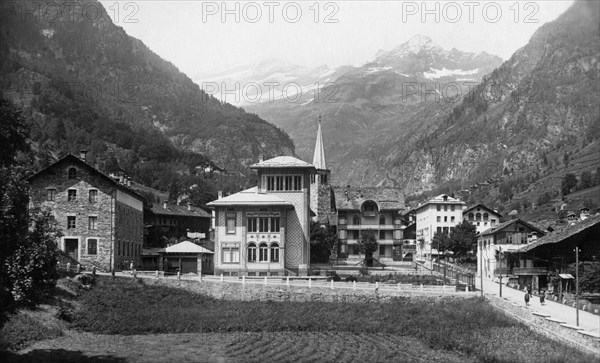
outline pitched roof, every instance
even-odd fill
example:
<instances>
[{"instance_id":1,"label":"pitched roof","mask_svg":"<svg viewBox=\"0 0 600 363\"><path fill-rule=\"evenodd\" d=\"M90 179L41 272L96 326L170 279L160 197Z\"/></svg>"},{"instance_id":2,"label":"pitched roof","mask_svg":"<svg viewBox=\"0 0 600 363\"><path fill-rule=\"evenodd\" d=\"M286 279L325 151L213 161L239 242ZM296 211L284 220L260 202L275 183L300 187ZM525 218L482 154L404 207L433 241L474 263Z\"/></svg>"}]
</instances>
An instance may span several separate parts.
<instances>
[{"instance_id":1,"label":"pitched roof","mask_svg":"<svg viewBox=\"0 0 600 363\"><path fill-rule=\"evenodd\" d=\"M107 181L112 184L119 189L138 198L140 200L144 202L145 198L132 189L122 184L117 182L113 179L100 171L86 162L80 158L72 154L68 154L60 159L54 163L44 168L30 176L26 179L29 181L37 178L60 164L69 162L77 164L89 170L93 173L99 176Z\"/></svg>"},{"instance_id":2,"label":"pitched roof","mask_svg":"<svg viewBox=\"0 0 600 363\"><path fill-rule=\"evenodd\" d=\"M542 245L561 242L566 239L582 232L590 228L600 226L600 214L597 214L579 222L571 224L565 228L560 231L549 234L543 237L538 239L534 242L526 245L517 250L517 252L526 252Z\"/></svg>"},{"instance_id":3,"label":"pitched roof","mask_svg":"<svg viewBox=\"0 0 600 363\"><path fill-rule=\"evenodd\" d=\"M336 210L360 210L363 203L369 200L376 202L380 210L402 210L405 208L403 199L404 197L402 189L396 188L368 187L353 188L341 187L334 187Z\"/></svg>"},{"instance_id":4,"label":"pitched roof","mask_svg":"<svg viewBox=\"0 0 600 363\"><path fill-rule=\"evenodd\" d=\"M254 187L208 203L207 206L211 207L222 206L238 206L242 205L247 206L286 206L293 207L293 205L287 201L280 198L273 194L263 193L258 193L258 187Z\"/></svg>"},{"instance_id":5,"label":"pitched roof","mask_svg":"<svg viewBox=\"0 0 600 363\"><path fill-rule=\"evenodd\" d=\"M463 214L465 214L474 209L478 207L487 210L488 212L493 213L499 216L503 216L498 212L494 211L493 209L488 207L483 204L479 203L480 204L477 204L467 208L467 209L463 211Z\"/></svg>"},{"instance_id":6,"label":"pitched roof","mask_svg":"<svg viewBox=\"0 0 600 363\"><path fill-rule=\"evenodd\" d=\"M465 203L459 199L458 198L454 198L445 194L441 194L429 200L423 204L420 205L414 208L416 212L417 211L423 207L424 207L430 204L458 204L465 205Z\"/></svg>"},{"instance_id":7,"label":"pitched roof","mask_svg":"<svg viewBox=\"0 0 600 363\"><path fill-rule=\"evenodd\" d=\"M159 215L164 215L185 216L205 218L212 218L212 215L200 208L192 206L184 206L172 204L167 204L166 210L164 207L164 204L154 204L151 209L152 213Z\"/></svg>"},{"instance_id":8,"label":"pitched roof","mask_svg":"<svg viewBox=\"0 0 600 363\"><path fill-rule=\"evenodd\" d=\"M315 167L311 164L291 156L279 156L274 158L270 159L254 164L249 168L253 169L274 168L305 168L314 169Z\"/></svg>"},{"instance_id":9,"label":"pitched roof","mask_svg":"<svg viewBox=\"0 0 600 363\"><path fill-rule=\"evenodd\" d=\"M193 243L189 241L184 241L157 251L157 252L164 253L204 253L213 254L213 252L203 247Z\"/></svg>"},{"instance_id":10,"label":"pitched roof","mask_svg":"<svg viewBox=\"0 0 600 363\"><path fill-rule=\"evenodd\" d=\"M497 232L514 223L518 222L534 230L539 233L543 234L547 233L541 229L534 225L528 222L524 221L520 219L511 219L513 220L506 221L494 227L481 232L481 235L488 235L493 234Z\"/></svg>"}]
</instances>

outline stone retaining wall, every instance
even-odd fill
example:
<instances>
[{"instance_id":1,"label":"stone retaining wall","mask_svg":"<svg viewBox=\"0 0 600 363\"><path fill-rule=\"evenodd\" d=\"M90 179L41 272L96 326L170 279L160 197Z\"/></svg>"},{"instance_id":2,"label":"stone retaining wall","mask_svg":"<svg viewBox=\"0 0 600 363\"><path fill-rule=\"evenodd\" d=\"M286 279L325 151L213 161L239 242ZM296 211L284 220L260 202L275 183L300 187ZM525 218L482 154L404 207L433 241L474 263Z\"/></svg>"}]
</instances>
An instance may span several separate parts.
<instances>
[{"instance_id":1,"label":"stone retaining wall","mask_svg":"<svg viewBox=\"0 0 600 363\"><path fill-rule=\"evenodd\" d=\"M600 340L593 337L584 335L580 333L575 329L563 326L558 322L550 320L542 316L537 316L523 306L516 305L502 298L494 296L486 296L489 300L491 305L508 315L517 319L525 323L534 330L552 339L569 345L578 349L583 350L595 355L600 359Z\"/></svg>"}]
</instances>

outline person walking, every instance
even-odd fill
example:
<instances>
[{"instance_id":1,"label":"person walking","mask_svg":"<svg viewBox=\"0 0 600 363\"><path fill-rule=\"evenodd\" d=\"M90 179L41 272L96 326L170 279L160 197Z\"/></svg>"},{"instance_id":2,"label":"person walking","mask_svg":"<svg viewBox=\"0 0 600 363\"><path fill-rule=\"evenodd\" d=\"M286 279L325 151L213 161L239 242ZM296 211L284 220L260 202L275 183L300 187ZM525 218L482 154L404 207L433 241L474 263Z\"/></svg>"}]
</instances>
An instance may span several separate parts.
<instances>
[{"instance_id":1,"label":"person walking","mask_svg":"<svg viewBox=\"0 0 600 363\"><path fill-rule=\"evenodd\" d=\"M524 297L526 305L526 306L530 306L529 305L530 296L528 292L526 292Z\"/></svg>"},{"instance_id":2,"label":"person walking","mask_svg":"<svg viewBox=\"0 0 600 363\"><path fill-rule=\"evenodd\" d=\"M545 305L545 291L540 291L540 303L542 306Z\"/></svg>"}]
</instances>

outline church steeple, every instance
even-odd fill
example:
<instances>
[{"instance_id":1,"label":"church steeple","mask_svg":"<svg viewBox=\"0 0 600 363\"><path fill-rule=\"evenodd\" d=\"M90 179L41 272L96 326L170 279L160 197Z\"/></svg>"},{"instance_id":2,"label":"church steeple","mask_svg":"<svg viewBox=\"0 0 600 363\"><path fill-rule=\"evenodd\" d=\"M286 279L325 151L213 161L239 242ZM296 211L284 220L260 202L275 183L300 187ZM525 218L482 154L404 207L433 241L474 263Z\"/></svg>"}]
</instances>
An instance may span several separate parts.
<instances>
[{"instance_id":1,"label":"church steeple","mask_svg":"<svg viewBox=\"0 0 600 363\"><path fill-rule=\"evenodd\" d=\"M324 147L322 136L321 125L321 115L319 115L319 122L318 126L317 137L314 152L313 160L313 164L316 169L325 170L327 169L325 156Z\"/></svg>"}]
</instances>

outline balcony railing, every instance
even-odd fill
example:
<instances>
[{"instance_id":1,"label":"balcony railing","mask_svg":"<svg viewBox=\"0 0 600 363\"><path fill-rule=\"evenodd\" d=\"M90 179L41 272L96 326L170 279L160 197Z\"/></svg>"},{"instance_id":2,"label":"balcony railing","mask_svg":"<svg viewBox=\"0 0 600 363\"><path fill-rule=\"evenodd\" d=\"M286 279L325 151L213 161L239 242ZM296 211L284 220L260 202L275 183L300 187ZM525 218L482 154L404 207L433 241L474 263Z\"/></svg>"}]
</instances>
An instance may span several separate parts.
<instances>
[{"instance_id":1,"label":"balcony railing","mask_svg":"<svg viewBox=\"0 0 600 363\"><path fill-rule=\"evenodd\" d=\"M498 276L501 275L507 275L511 274L511 269L509 268L495 268L494 270L494 274Z\"/></svg>"},{"instance_id":2,"label":"balcony railing","mask_svg":"<svg viewBox=\"0 0 600 363\"><path fill-rule=\"evenodd\" d=\"M395 226L391 224L350 224L345 227L350 230L381 230L392 230L396 227Z\"/></svg>"},{"instance_id":3,"label":"balcony railing","mask_svg":"<svg viewBox=\"0 0 600 363\"><path fill-rule=\"evenodd\" d=\"M526 267L522 268L513 268L513 274L516 275L544 275L548 273L548 271L547 267Z\"/></svg>"}]
</instances>

